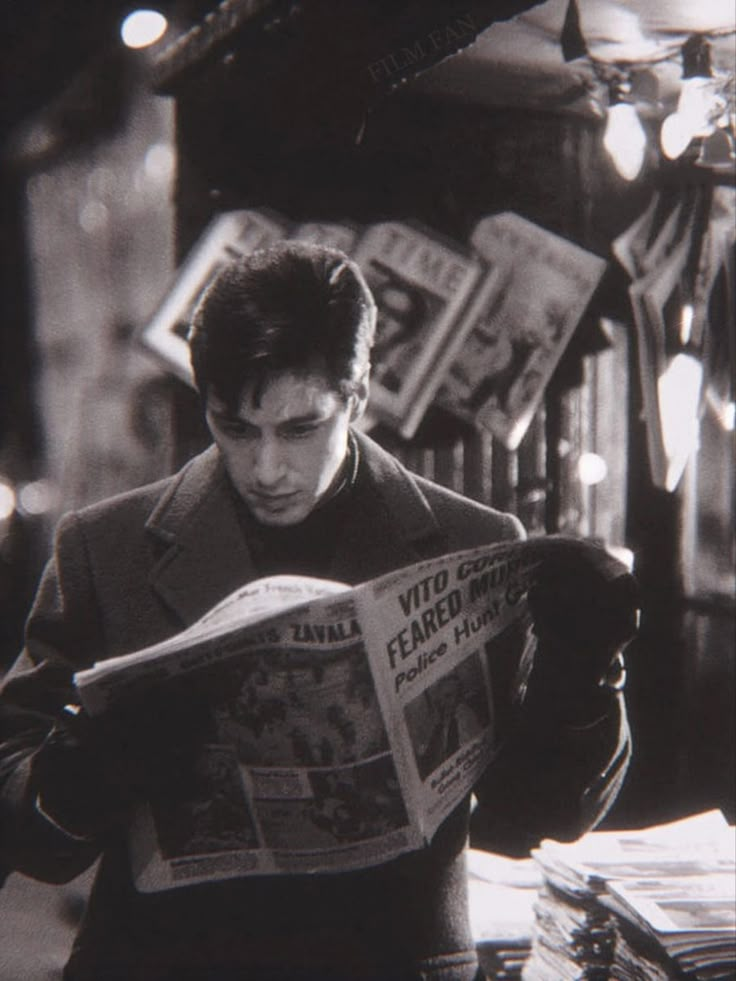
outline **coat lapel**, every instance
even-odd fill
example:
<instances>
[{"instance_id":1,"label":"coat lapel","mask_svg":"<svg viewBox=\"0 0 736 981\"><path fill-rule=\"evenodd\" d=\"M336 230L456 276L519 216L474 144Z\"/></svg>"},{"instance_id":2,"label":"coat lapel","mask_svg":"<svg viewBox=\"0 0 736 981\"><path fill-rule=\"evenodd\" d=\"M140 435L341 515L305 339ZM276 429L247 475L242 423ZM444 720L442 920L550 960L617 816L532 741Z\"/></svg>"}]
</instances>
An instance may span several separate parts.
<instances>
[{"instance_id":1,"label":"coat lapel","mask_svg":"<svg viewBox=\"0 0 736 981\"><path fill-rule=\"evenodd\" d=\"M429 556L439 554L446 549L445 537L426 499L411 475L394 458L366 436L356 433L361 462L360 476L352 498L350 517L337 545L330 574L336 579L354 584L402 567Z\"/></svg>"},{"instance_id":2,"label":"coat lapel","mask_svg":"<svg viewBox=\"0 0 736 981\"><path fill-rule=\"evenodd\" d=\"M165 552L150 573L150 586L185 626L192 623L239 586L258 577L235 508L222 461L214 446L191 461L151 514L146 526L148 532L166 544ZM362 471L352 499L350 515L338 541L330 573L333 578L353 585L446 550L446 540L424 495L407 470L369 438L357 434Z\"/></svg>"},{"instance_id":3,"label":"coat lapel","mask_svg":"<svg viewBox=\"0 0 736 981\"><path fill-rule=\"evenodd\" d=\"M240 585L255 578L256 574L237 515L223 465L216 448L212 447L191 461L169 492L159 503L147 522L147 531L168 544L166 550L151 572L150 585L166 605L176 613L184 625L189 625Z\"/></svg>"}]
</instances>

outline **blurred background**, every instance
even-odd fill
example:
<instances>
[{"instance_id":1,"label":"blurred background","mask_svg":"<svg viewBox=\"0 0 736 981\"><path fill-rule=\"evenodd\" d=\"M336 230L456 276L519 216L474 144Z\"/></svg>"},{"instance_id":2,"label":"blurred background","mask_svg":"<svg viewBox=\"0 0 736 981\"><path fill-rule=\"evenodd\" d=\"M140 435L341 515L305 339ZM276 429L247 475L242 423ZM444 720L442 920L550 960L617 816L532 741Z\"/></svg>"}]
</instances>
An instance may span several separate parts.
<instances>
[{"instance_id":1,"label":"blurred background","mask_svg":"<svg viewBox=\"0 0 736 981\"><path fill-rule=\"evenodd\" d=\"M278 234L336 239L358 254L370 228L394 221L477 266L476 290L508 259L483 247L477 226L486 217L509 211L603 262L586 306L572 317L512 435L485 413L452 412L439 391L411 427L377 406L371 433L415 471L520 517L531 534L560 531L599 539L632 564L643 589L642 629L629 657L629 704L637 751L626 787L608 821L617 827L647 824L714 806L734 818L734 185L734 9L731 0L571 0L480 2L273 0L170 0L145 13L117 0L95 5L32 0L5 7L2 34L2 274L0 336L0 655L7 668L21 645L22 625L60 513L171 472L207 442L196 399L174 350L183 302L170 304L186 263L223 215L245 211L277 226ZM459 306L441 328L447 337L473 337ZM492 347L471 359L478 379L497 371ZM532 259L520 259L524 291L541 290ZM400 318L408 298L399 287L384 302ZM525 366L510 359L508 385Z\"/></svg>"}]
</instances>

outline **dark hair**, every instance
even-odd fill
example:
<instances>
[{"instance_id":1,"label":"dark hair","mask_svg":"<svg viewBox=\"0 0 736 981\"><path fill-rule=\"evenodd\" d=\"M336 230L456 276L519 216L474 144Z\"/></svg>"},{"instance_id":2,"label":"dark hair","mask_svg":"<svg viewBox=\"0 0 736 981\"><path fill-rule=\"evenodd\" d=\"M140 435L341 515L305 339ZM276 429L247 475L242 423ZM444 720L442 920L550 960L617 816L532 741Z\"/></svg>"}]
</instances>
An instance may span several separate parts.
<instances>
[{"instance_id":1,"label":"dark hair","mask_svg":"<svg viewBox=\"0 0 736 981\"><path fill-rule=\"evenodd\" d=\"M257 401L268 378L281 371L323 370L334 387L345 399L354 391L368 367L375 330L376 304L358 266L339 250L304 243L286 242L232 261L222 268L203 292L194 311L190 334L191 358L195 382L203 400L211 388L228 405L235 405L247 383L254 382Z\"/></svg>"}]
</instances>

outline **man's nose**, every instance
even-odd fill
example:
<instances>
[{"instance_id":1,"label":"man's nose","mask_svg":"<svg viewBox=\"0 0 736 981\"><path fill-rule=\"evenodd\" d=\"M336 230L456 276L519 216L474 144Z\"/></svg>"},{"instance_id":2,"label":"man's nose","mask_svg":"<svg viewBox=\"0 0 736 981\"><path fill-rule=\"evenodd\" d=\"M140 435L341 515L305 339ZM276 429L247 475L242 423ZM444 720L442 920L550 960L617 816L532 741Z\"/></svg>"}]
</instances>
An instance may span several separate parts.
<instances>
[{"instance_id":1,"label":"man's nose","mask_svg":"<svg viewBox=\"0 0 736 981\"><path fill-rule=\"evenodd\" d=\"M258 483L263 486L268 487L278 484L285 472L285 460L281 449L276 440L262 440L255 451L254 468L254 473Z\"/></svg>"}]
</instances>

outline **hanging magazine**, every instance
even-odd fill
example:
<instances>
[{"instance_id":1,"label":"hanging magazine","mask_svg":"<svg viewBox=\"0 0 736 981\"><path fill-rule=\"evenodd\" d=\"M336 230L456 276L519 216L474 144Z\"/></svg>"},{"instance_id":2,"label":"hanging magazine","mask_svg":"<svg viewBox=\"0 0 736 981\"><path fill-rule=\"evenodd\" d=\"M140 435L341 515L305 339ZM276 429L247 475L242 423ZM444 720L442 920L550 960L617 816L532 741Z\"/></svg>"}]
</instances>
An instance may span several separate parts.
<instances>
[{"instance_id":1,"label":"hanging magazine","mask_svg":"<svg viewBox=\"0 0 736 981\"><path fill-rule=\"evenodd\" d=\"M354 255L374 295L378 311L376 339L372 355L370 412L395 427L406 440L413 436L463 339L459 328L460 316L474 288L481 269L480 264L459 246L428 230L400 222L387 222L369 227L360 241Z\"/></svg>"},{"instance_id":2,"label":"hanging magazine","mask_svg":"<svg viewBox=\"0 0 736 981\"><path fill-rule=\"evenodd\" d=\"M178 271L172 286L148 324L141 330L140 341L182 379L192 385L189 344L187 340L193 309L199 294L221 266L240 255L247 255L256 250L271 247L287 235L287 226L284 220L266 212L245 209L225 212L212 219Z\"/></svg>"},{"instance_id":3,"label":"hanging magazine","mask_svg":"<svg viewBox=\"0 0 736 981\"><path fill-rule=\"evenodd\" d=\"M482 219L476 226L470 240L489 270L457 332L464 340L451 363L437 397L440 404L454 414L492 432L512 451L519 446L547 385L606 268L605 260L511 212L507 212Z\"/></svg>"}]
</instances>

